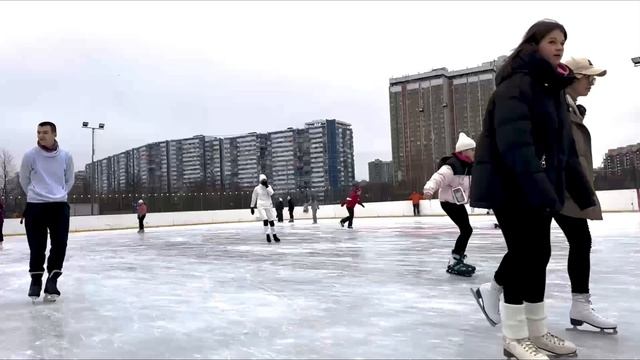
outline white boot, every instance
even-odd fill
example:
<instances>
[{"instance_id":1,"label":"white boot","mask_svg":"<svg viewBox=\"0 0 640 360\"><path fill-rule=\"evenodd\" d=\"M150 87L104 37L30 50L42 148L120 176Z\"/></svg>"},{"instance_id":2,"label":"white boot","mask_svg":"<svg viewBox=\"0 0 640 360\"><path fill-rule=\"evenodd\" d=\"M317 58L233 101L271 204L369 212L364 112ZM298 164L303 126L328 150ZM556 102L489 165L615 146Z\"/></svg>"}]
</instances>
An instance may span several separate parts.
<instances>
[{"instance_id":1,"label":"white boot","mask_svg":"<svg viewBox=\"0 0 640 360\"><path fill-rule=\"evenodd\" d=\"M495 326L500 323L500 297L502 293L502 287L497 284L494 279L489 283L482 284L479 288L471 288L471 291L481 309L491 326Z\"/></svg>"},{"instance_id":2,"label":"white boot","mask_svg":"<svg viewBox=\"0 0 640 360\"><path fill-rule=\"evenodd\" d=\"M525 303L525 310L530 340L540 349L556 355L564 356L571 355L575 355L577 351L577 347L573 343L550 333L547 328L545 323L546 317L544 301L539 303Z\"/></svg>"},{"instance_id":3,"label":"white boot","mask_svg":"<svg viewBox=\"0 0 640 360\"><path fill-rule=\"evenodd\" d=\"M617 324L610 320L604 318L597 314L591 306L590 294L582 294L572 293L572 304L570 312L570 323L575 326L580 326L586 323L602 330L617 330Z\"/></svg>"},{"instance_id":4,"label":"white boot","mask_svg":"<svg viewBox=\"0 0 640 360\"><path fill-rule=\"evenodd\" d=\"M545 360L549 359L546 355L541 352L528 337L527 320L525 316L525 305L518 305L506 304L503 302L499 304L501 308L500 313L502 319L503 345L503 353L507 358Z\"/></svg>"}]
</instances>

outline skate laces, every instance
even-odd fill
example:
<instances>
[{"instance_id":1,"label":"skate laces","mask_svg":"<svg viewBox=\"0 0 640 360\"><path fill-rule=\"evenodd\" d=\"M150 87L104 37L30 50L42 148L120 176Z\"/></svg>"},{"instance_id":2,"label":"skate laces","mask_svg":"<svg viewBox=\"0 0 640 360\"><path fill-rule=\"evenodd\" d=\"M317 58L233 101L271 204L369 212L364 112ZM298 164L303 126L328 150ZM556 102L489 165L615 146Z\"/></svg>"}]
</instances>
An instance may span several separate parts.
<instances>
[{"instance_id":1,"label":"skate laces","mask_svg":"<svg viewBox=\"0 0 640 360\"><path fill-rule=\"evenodd\" d=\"M516 340L516 343L520 346L528 353L532 355L542 354L541 353L539 349L529 338L525 338L525 339Z\"/></svg>"},{"instance_id":2,"label":"skate laces","mask_svg":"<svg viewBox=\"0 0 640 360\"><path fill-rule=\"evenodd\" d=\"M546 332L542 337L545 341L551 343L555 345L564 346L565 342L565 340L555 335L550 332Z\"/></svg>"}]
</instances>

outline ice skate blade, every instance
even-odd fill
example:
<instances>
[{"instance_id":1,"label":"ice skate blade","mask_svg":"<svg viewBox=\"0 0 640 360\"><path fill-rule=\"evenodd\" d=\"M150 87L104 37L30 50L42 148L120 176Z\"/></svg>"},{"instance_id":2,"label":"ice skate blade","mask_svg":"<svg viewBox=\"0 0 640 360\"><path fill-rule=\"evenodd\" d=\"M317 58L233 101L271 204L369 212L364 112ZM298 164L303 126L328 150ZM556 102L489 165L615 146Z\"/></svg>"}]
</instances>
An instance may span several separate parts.
<instances>
[{"instance_id":1,"label":"ice skate blade","mask_svg":"<svg viewBox=\"0 0 640 360\"><path fill-rule=\"evenodd\" d=\"M573 353L569 354L557 354L538 347L539 351L551 359L556 359L573 358L577 358L578 356L577 351Z\"/></svg>"},{"instance_id":2,"label":"ice skate blade","mask_svg":"<svg viewBox=\"0 0 640 360\"><path fill-rule=\"evenodd\" d=\"M465 277L470 277L474 274L472 273L459 273L449 269L447 269L446 272L452 275L460 276Z\"/></svg>"},{"instance_id":3,"label":"ice skate blade","mask_svg":"<svg viewBox=\"0 0 640 360\"><path fill-rule=\"evenodd\" d=\"M60 295L50 294L45 294L43 301L46 302L51 303L56 302L56 301L59 296Z\"/></svg>"},{"instance_id":4,"label":"ice skate blade","mask_svg":"<svg viewBox=\"0 0 640 360\"><path fill-rule=\"evenodd\" d=\"M595 329L589 329L581 328L577 326L573 325L575 326L569 328L565 328L566 331L573 332L589 333L593 334L602 335L616 335L619 333L618 332L617 328L609 329L602 329L595 327L593 328Z\"/></svg>"},{"instance_id":5,"label":"ice skate blade","mask_svg":"<svg viewBox=\"0 0 640 360\"><path fill-rule=\"evenodd\" d=\"M498 324L492 320L488 315L486 312L483 299L479 290L479 288L474 290L474 288L470 288L470 290L475 299L477 303L484 315L487 320L492 327L494 327Z\"/></svg>"}]
</instances>

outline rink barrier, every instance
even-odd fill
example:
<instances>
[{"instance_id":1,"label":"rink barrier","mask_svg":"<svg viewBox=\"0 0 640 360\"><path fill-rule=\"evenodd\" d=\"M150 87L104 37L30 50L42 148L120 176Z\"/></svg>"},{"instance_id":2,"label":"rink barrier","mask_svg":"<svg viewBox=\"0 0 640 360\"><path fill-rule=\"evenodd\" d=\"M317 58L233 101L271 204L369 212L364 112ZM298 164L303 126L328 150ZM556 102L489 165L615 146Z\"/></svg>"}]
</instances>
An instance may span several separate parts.
<instances>
[{"instance_id":1,"label":"rink barrier","mask_svg":"<svg viewBox=\"0 0 640 360\"><path fill-rule=\"evenodd\" d=\"M251 216L249 209L234 209L231 210L195 211L183 212L149 213L145 220L145 228L198 225L225 223L252 222L260 220L255 216ZM136 214L122 214L118 215L83 216L71 217L70 226L70 232L76 232L133 229L137 229L137 221ZM380 217L402 217L413 216L413 208L410 200L400 201L364 203L365 209L358 205L355 210L355 216L363 218ZM636 190L619 190L599 191L598 195L603 212L627 212L638 211L638 196ZM338 219L347 215L346 209L337 204L333 205L321 205L317 213L318 219ZM442 209L438 200L422 200L420 204L420 211L422 216L441 216L446 215ZM19 224L19 219L5 219L4 230L4 236L25 235L24 226ZM312 218L311 211L304 213L301 205L295 208L294 216L296 220L307 220ZM486 210L468 208L470 215L486 215ZM284 222L288 221L288 212L285 207L284 212Z\"/></svg>"}]
</instances>

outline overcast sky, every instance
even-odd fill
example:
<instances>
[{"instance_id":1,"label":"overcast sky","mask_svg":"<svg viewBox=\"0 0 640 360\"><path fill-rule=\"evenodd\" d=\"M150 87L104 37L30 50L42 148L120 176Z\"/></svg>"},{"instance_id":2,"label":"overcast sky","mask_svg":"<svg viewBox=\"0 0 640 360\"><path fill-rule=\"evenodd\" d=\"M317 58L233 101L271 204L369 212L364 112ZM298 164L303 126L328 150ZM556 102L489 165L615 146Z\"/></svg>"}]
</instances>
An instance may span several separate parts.
<instances>
[{"instance_id":1,"label":"overcast sky","mask_svg":"<svg viewBox=\"0 0 640 360\"><path fill-rule=\"evenodd\" d=\"M15 154L18 166L23 153L36 143L35 125L45 119L58 123L60 145L73 153L77 170L90 161L91 133L81 128L81 121L106 122L106 130L96 133L96 159L155 141L200 135L224 135L298 127L313 119L334 118L353 124L357 179L368 178L367 162L377 158L391 160L388 78L427 71L444 65L451 70L475 66L512 51L532 22L550 17L564 24L569 34L564 56L586 56L609 73L597 82L589 97L581 101L588 109L586 123L591 128L596 166L609 148L640 142L640 68L634 68L629 58L640 55L640 2L328 2L67 2L0 2L0 146Z\"/></svg>"}]
</instances>

